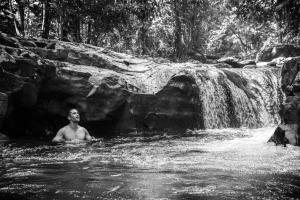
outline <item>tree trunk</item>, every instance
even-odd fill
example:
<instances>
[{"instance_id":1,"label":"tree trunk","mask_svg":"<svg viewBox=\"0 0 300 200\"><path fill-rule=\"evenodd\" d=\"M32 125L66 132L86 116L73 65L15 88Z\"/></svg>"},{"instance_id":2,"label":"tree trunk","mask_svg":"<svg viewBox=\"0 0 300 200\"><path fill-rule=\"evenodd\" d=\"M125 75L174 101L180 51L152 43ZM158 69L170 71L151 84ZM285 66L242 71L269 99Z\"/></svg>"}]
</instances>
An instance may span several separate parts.
<instances>
[{"instance_id":1,"label":"tree trunk","mask_svg":"<svg viewBox=\"0 0 300 200\"><path fill-rule=\"evenodd\" d=\"M182 58L184 54L182 38L182 26L180 18L180 10L179 12L180 6L179 7L178 3L181 3L175 0L173 2L174 7L175 21L175 53L176 57L180 59Z\"/></svg>"},{"instance_id":2,"label":"tree trunk","mask_svg":"<svg viewBox=\"0 0 300 200\"><path fill-rule=\"evenodd\" d=\"M20 34L19 30L17 26L17 21L16 23L15 15L13 13L12 0L9 0L9 7L11 14L12 12L13 18L13 22L15 33L17 36L20 36Z\"/></svg>"},{"instance_id":3,"label":"tree trunk","mask_svg":"<svg viewBox=\"0 0 300 200\"><path fill-rule=\"evenodd\" d=\"M25 35L25 6L23 1L21 0L16 0L17 4L18 4L18 8L20 17L20 31L23 36Z\"/></svg>"},{"instance_id":4,"label":"tree trunk","mask_svg":"<svg viewBox=\"0 0 300 200\"><path fill-rule=\"evenodd\" d=\"M91 44L91 29L92 23L90 19L88 23L88 28L87 33L88 31L87 36L87 44Z\"/></svg>"},{"instance_id":5,"label":"tree trunk","mask_svg":"<svg viewBox=\"0 0 300 200\"><path fill-rule=\"evenodd\" d=\"M68 38L68 34L67 21L66 23L65 19L61 19L61 40L64 41L69 41Z\"/></svg>"},{"instance_id":6,"label":"tree trunk","mask_svg":"<svg viewBox=\"0 0 300 200\"><path fill-rule=\"evenodd\" d=\"M42 37L48 39L49 37L50 26L50 22L51 22L49 14L50 6L50 0L44 0L43 3L43 14L42 31Z\"/></svg>"},{"instance_id":7,"label":"tree trunk","mask_svg":"<svg viewBox=\"0 0 300 200\"><path fill-rule=\"evenodd\" d=\"M143 53L144 55L148 53L147 42L147 28L145 24L147 23L145 22L143 22L143 24L140 30L140 43L141 47L140 47L142 51L142 55Z\"/></svg>"},{"instance_id":8,"label":"tree trunk","mask_svg":"<svg viewBox=\"0 0 300 200\"><path fill-rule=\"evenodd\" d=\"M81 42L81 21L79 17L76 17L75 23L75 27L73 28L75 28L74 33L75 31L75 41L77 42Z\"/></svg>"},{"instance_id":9,"label":"tree trunk","mask_svg":"<svg viewBox=\"0 0 300 200\"><path fill-rule=\"evenodd\" d=\"M68 30L69 28L67 20L67 16L65 16L64 10L65 8L63 0L59 0L58 3L59 15L60 31L60 39L63 41L69 41L68 38Z\"/></svg>"}]
</instances>

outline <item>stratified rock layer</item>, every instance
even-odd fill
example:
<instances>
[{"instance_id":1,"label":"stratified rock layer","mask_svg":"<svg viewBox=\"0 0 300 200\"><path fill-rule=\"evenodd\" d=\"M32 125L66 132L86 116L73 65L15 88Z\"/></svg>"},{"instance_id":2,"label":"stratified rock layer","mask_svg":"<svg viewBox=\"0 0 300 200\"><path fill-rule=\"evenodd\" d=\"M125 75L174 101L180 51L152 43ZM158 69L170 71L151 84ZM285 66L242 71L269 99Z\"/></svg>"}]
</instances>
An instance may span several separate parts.
<instances>
[{"instance_id":1,"label":"stratified rock layer","mask_svg":"<svg viewBox=\"0 0 300 200\"><path fill-rule=\"evenodd\" d=\"M125 54L113 52L106 49L89 45L47 40L26 40L22 38L10 37L1 33L0 42L0 92L7 96L7 104L1 103L0 107L3 113L0 117L3 122L0 131L10 136L19 136L52 137L59 128L67 123L66 116L68 109L74 107L78 108L81 114L82 123L94 136L112 136L127 133L156 133L160 132L181 133L188 129L239 127L257 127L277 123L279 119L278 112L282 97L279 80L280 76L280 68L272 67L261 67L257 69L234 69L227 65L223 68L213 65L197 63L174 63L160 59L144 58L138 58Z\"/></svg>"}]
</instances>

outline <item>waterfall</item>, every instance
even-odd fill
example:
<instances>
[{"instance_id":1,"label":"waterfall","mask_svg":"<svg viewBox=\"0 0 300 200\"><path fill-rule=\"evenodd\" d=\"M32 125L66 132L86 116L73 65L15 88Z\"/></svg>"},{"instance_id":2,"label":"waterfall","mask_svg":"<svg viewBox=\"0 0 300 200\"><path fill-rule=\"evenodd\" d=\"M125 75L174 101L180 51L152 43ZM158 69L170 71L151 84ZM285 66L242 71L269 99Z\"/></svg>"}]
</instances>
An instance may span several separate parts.
<instances>
[{"instance_id":1,"label":"waterfall","mask_svg":"<svg viewBox=\"0 0 300 200\"><path fill-rule=\"evenodd\" d=\"M279 111L283 96L280 87L280 73L281 69L277 68L237 69L214 69L200 68L194 72L195 79L200 91L200 100L202 103L202 114L204 122L204 128L212 129L213 128L242 127L254 128L280 123Z\"/></svg>"}]
</instances>

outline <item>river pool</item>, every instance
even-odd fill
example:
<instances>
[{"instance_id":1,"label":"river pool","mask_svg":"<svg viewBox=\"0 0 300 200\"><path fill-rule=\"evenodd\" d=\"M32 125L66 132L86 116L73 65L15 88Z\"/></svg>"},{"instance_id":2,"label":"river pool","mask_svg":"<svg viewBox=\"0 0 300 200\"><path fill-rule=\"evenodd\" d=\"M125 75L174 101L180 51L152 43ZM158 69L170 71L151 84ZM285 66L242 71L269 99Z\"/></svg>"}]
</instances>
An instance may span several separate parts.
<instances>
[{"instance_id":1,"label":"river pool","mask_svg":"<svg viewBox=\"0 0 300 200\"><path fill-rule=\"evenodd\" d=\"M0 144L0 199L55 199L59 200L74 199L273 199L300 199L300 148L288 145L285 147L266 142L276 129L272 127L256 129L232 129L193 131L181 136L171 136L166 134L161 136L147 137L134 137L107 139L98 140L88 144L69 145L51 145L34 141L16 141Z\"/></svg>"}]
</instances>

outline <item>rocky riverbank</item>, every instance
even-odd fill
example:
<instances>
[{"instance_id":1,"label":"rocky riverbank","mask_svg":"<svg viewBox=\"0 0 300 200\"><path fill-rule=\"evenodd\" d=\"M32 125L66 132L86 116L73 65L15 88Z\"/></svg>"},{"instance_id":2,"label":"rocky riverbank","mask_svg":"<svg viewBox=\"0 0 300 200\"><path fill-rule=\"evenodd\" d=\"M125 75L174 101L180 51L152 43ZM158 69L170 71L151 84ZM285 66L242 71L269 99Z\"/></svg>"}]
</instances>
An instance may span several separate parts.
<instances>
[{"instance_id":1,"label":"rocky riverbank","mask_svg":"<svg viewBox=\"0 0 300 200\"><path fill-rule=\"evenodd\" d=\"M39 138L52 137L59 128L67 123L66 116L68 109L72 107L78 107L82 117L82 123L94 136L113 136L122 134L155 133L164 132L181 133L189 129L219 128L236 127L259 127L280 122L279 109L283 99L280 87L280 75L282 63L273 61L259 65L252 61L238 61L231 58L221 59L205 64L199 62L173 63L164 59L140 58L89 45L50 40L17 38L1 33L0 38L0 131L12 137L31 136Z\"/></svg>"}]
</instances>

